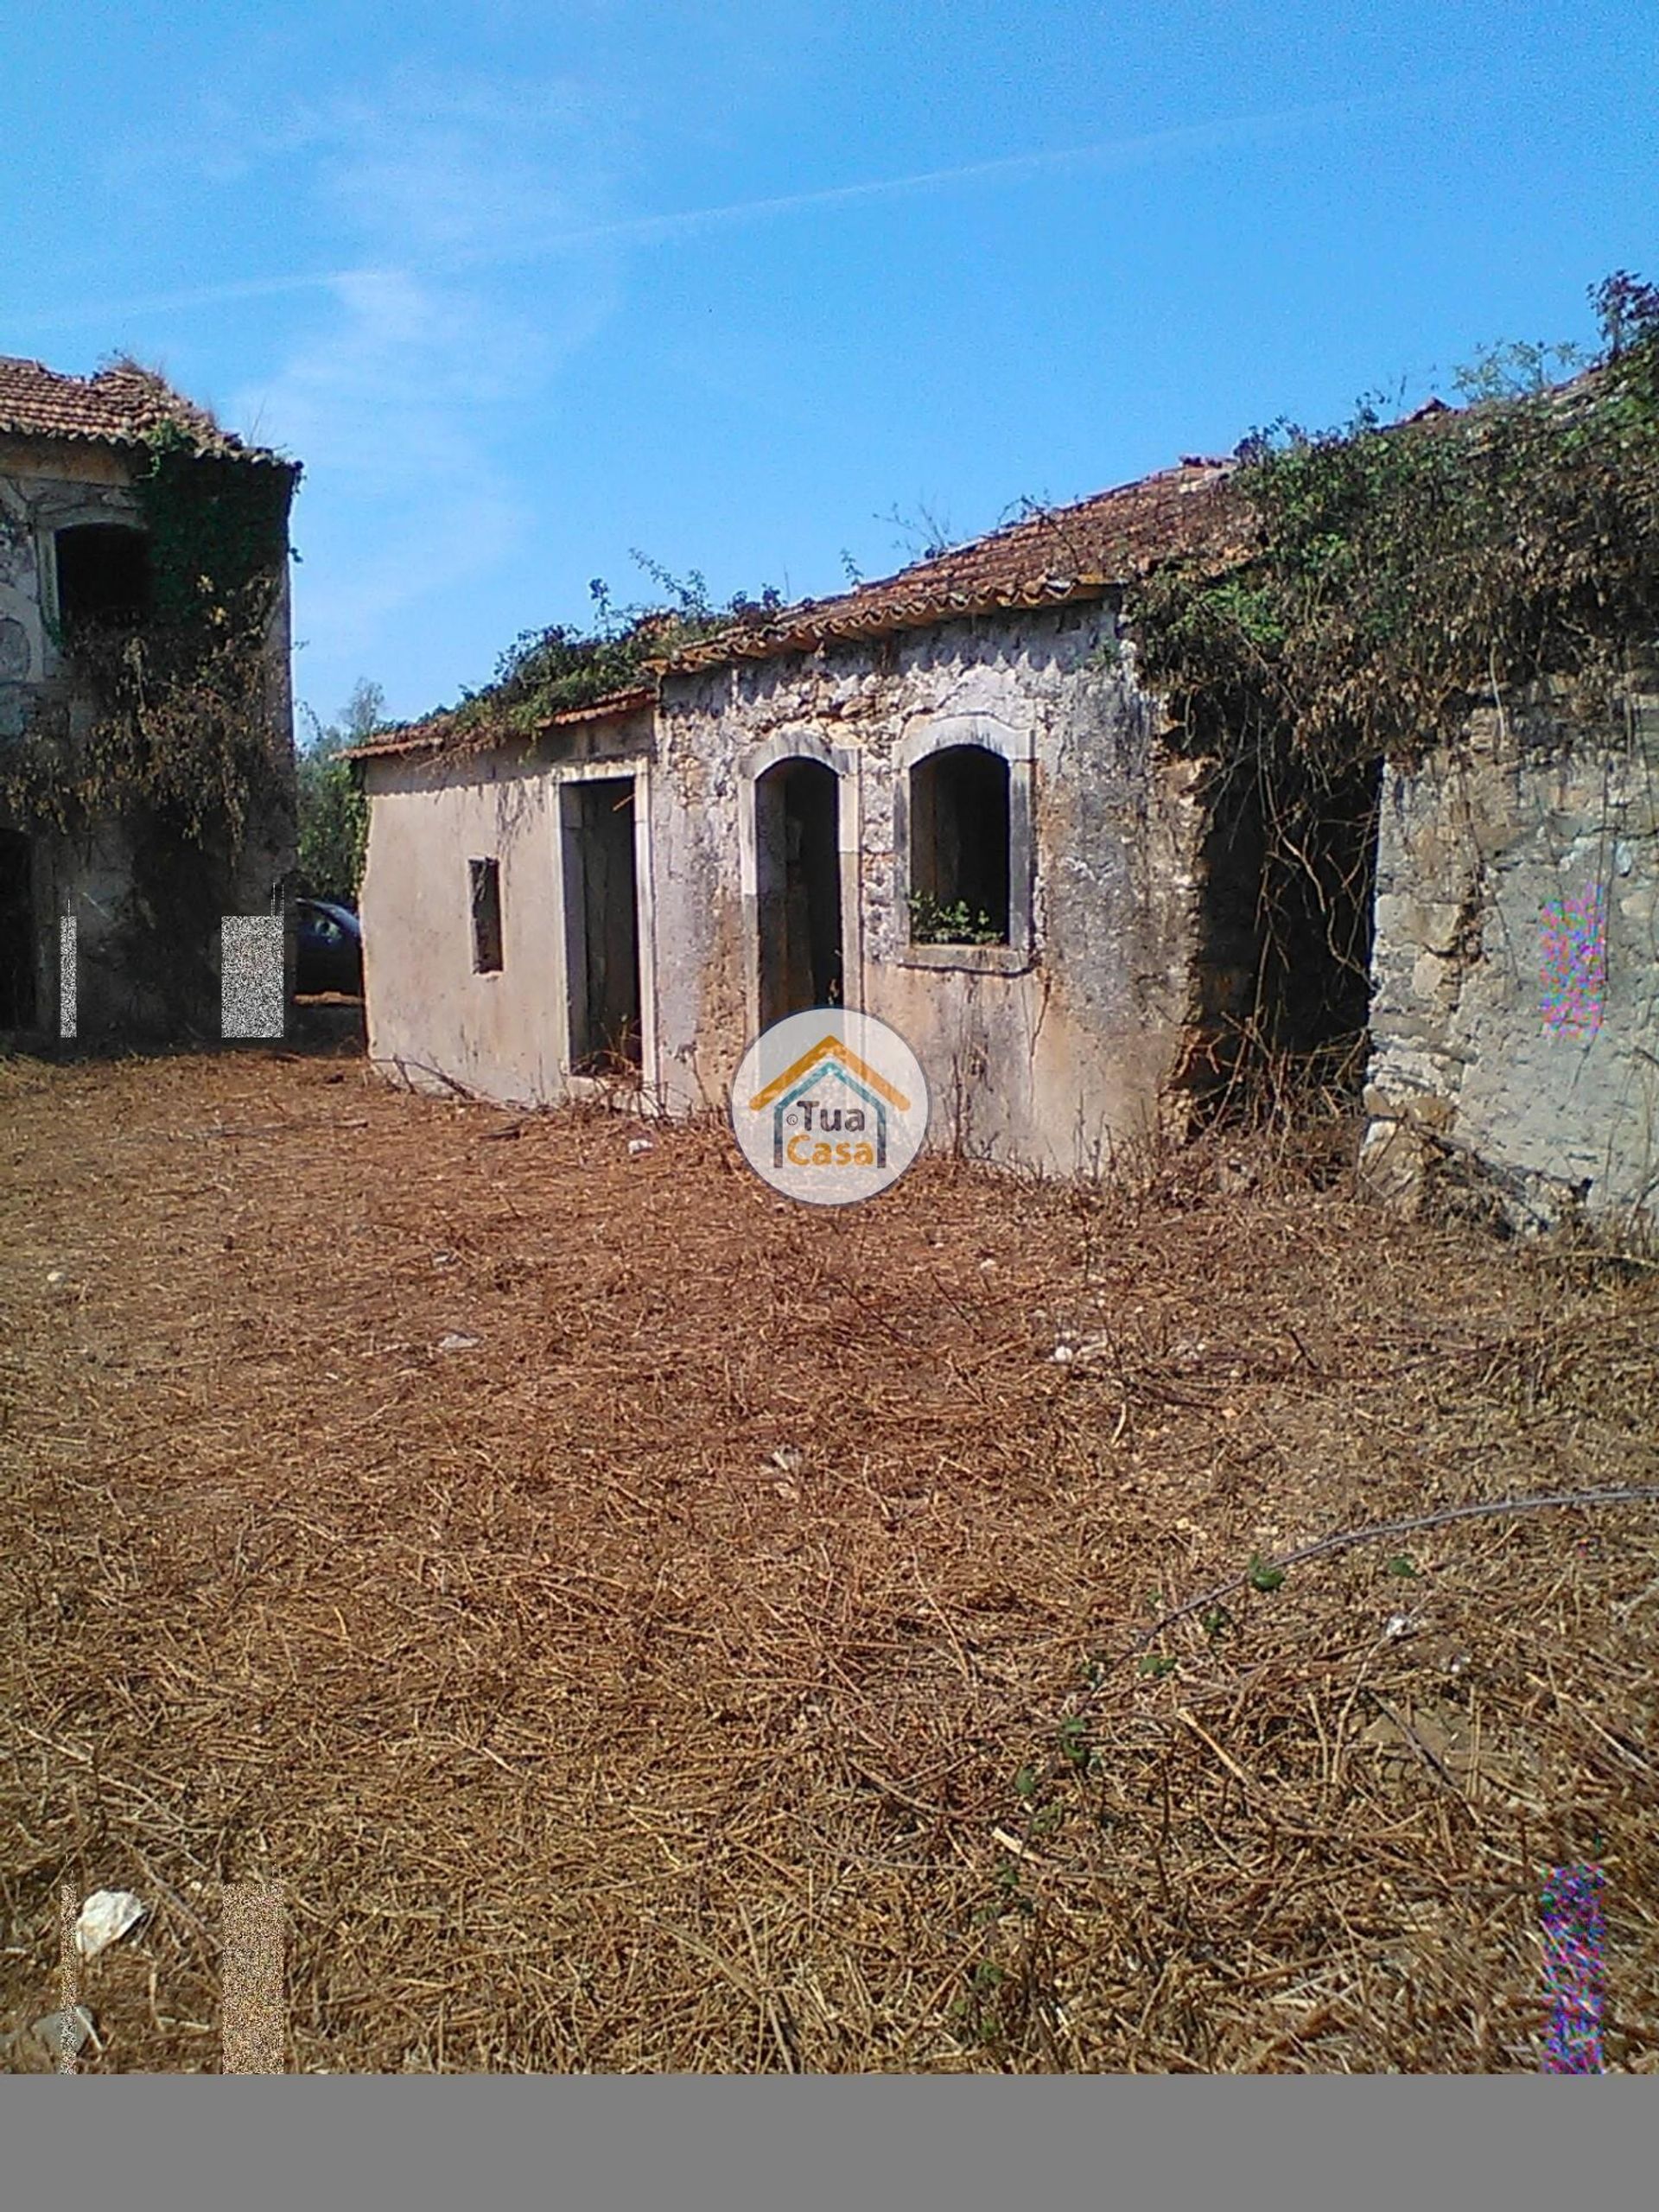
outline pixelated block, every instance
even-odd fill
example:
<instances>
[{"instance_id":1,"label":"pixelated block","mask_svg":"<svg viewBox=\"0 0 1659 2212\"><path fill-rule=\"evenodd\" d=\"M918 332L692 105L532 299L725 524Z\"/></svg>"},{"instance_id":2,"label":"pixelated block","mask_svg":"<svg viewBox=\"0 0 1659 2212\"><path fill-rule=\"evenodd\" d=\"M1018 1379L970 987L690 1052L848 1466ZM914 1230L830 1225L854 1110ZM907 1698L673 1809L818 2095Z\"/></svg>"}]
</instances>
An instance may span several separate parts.
<instances>
[{"instance_id":1,"label":"pixelated block","mask_svg":"<svg viewBox=\"0 0 1659 2212\"><path fill-rule=\"evenodd\" d=\"M73 1039L77 1033L78 922L73 913L64 913L60 920L60 1012L59 1028L60 1038Z\"/></svg>"},{"instance_id":2,"label":"pixelated block","mask_svg":"<svg viewBox=\"0 0 1659 2212\"><path fill-rule=\"evenodd\" d=\"M275 2074L285 2071L284 1986L285 1910L280 1887L266 1882L226 1883L221 1889L221 2074Z\"/></svg>"},{"instance_id":3,"label":"pixelated block","mask_svg":"<svg viewBox=\"0 0 1659 2212\"><path fill-rule=\"evenodd\" d=\"M285 1031L285 1006L283 918L279 916L226 916L221 918L221 1035L227 1039L269 1039L283 1037Z\"/></svg>"}]
</instances>

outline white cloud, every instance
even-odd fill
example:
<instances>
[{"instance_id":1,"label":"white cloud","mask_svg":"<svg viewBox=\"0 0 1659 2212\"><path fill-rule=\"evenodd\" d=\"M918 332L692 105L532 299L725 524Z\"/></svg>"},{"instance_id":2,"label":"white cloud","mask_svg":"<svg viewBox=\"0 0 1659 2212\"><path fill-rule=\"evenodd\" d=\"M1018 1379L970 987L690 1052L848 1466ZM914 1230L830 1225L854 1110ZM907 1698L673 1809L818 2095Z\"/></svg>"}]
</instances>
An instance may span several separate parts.
<instances>
[{"instance_id":1,"label":"white cloud","mask_svg":"<svg viewBox=\"0 0 1659 2212\"><path fill-rule=\"evenodd\" d=\"M598 334L620 299L613 256L589 251L563 264L558 290L492 275L488 264L520 260L527 240L549 222L590 223L609 188L616 142L614 111L590 130L591 102L558 86L531 92L475 85L443 90L404 79L378 99L345 99L285 119L264 142L271 156L301 162L325 228L351 262L315 281L315 296L271 374L237 392L228 416L250 434L296 454L308 471L296 533L305 556L296 581L296 620L321 684L383 664L396 617L505 563L529 531L536 512L495 439L516 420L545 417L559 365Z\"/></svg>"},{"instance_id":2,"label":"white cloud","mask_svg":"<svg viewBox=\"0 0 1659 2212\"><path fill-rule=\"evenodd\" d=\"M1420 105L1429 94L1395 92L1255 112L1128 137L746 200L620 219L600 216L622 166L613 156L626 112L567 92L533 99L449 94L437 108L405 117L403 101L385 108L344 101L221 155L214 144L197 151L204 175L245 159L252 143L272 153L317 149L323 181L351 227L365 238L394 242L399 261L434 279L454 278L607 249L663 243L720 228L949 188L1093 168L1116 171L1176 162L1286 136L1350 124L1394 107ZM373 270L340 267L215 285L28 320L39 324L329 289ZM564 129L586 158L573 174L563 156L529 161L513 149L512 133L549 130ZM341 141L358 141L354 153L340 155Z\"/></svg>"},{"instance_id":3,"label":"white cloud","mask_svg":"<svg viewBox=\"0 0 1659 2212\"><path fill-rule=\"evenodd\" d=\"M346 92L266 114L221 92L207 97L198 130L176 130L133 156L160 176L290 205L311 265L288 274L239 276L125 306L103 300L86 313L102 325L134 317L164 343L171 311L247 301L292 301L267 324L287 329L270 372L226 397L225 419L307 464L296 612L322 686L385 666L397 614L501 568L526 538L536 512L521 484L524 425L548 422L561 365L597 335L620 304L626 250L709 231L956 188L994 188L1044 172L1179 162L1262 137L1327 127L1379 104L1374 100L1281 110L1070 149L1019 156L666 213L618 219L613 212L652 120L625 91L569 80L454 79L404 68L370 92Z\"/></svg>"},{"instance_id":4,"label":"white cloud","mask_svg":"<svg viewBox=\"0 0 1659 2212\"><path fill-rule=\"evenodd\" d=\"M404 73L374 97L341 96L280 118L258 137L223 134L290 173L298 166L340 258L334 270L295 282L314 295L299 335L269 379L238 394L233 419L302 458L311 489L300 516L302 547L314 530L315 550L299 571L296 610L320 686L343 688L353 674L384 672L397 616L502 569L529 535L536 512L516 474L517 448L496 456L483 426L545 419L558 366L594 337L620 302L623 249L726 226L1086 165L1123 167L1175 159L1334 118L1336 106L1243 117L1103 145L1008 158L654 217L613 219L628 137L641 123L626 105L571 85L444 84ZM215 140L202 158L226 158Z\"/></svg>"}]
</instances>

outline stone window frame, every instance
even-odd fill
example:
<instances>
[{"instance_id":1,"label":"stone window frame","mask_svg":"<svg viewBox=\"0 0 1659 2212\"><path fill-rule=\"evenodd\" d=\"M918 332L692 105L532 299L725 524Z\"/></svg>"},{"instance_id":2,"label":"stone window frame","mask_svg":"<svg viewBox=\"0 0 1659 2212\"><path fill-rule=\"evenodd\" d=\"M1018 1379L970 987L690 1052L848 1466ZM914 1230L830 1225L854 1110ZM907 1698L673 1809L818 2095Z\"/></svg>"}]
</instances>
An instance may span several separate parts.
<instances>
[{"instance_id":1,"label":"stone window frame","mask_svg":"<svg viewBox=\"0 0 1659 2212\"><path fill-rule=\"evenodd\" d=\"M1027 972L1036 959L1033 820L1034 731L1019 730L986 713L931 715L901 741L893 756L894 921L900 936L892 956L894 964L918 969L1011 976ZM910 782L912 769L930 756L962 747L975 747L1001 757L1008 765L1009 846L1008 943L994 945L916 944L909 938L912 874Z\"/></svg>"},{"instance_id":2,"label":"stone window frame","mask_svg":"<svg viewBox=\"0 0 1659 2212\"><path fill-rule=\"evenodd\" d=\"M36 501L33 519L38 599L41 619L41 680L63 674L67 663L55 636L62 623L58 575L57 537L60 531L91 525L129 528L148 537L149 533L135 496L106 485L97 489L77 487L70 496L50 493Z\"/></svg>"},{"instance_id":3,"label":"stone window frame","mask_svg":"<svg viewBox=\"0 0 1659 2212\"><path fill-rule=\"evenodd\" d=\"M855 748L833 746L810 728L783 732L746 752L738 770L739 871L743 923L745 1007L749 1036L760 1033L759 860L756 818L757 786L768 771L791 760L806 760L831 770L838 779L837 847L840 866L842 950L842 1004L852 1011L864 1007L861 858L862 824L861 754Z\"/></svg>"}]
</instances>

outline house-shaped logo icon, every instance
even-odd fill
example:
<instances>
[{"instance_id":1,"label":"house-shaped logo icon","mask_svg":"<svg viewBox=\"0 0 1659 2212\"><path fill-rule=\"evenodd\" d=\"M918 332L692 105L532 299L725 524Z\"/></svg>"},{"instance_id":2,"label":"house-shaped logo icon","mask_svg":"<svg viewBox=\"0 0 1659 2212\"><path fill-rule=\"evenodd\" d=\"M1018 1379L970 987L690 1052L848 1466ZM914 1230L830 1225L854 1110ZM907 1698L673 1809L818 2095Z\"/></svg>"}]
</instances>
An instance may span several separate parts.
<instances>
[{"instance_id":1,"label":"house-shaped logo icon","mask_svg":"<svg viewBox=\"0 0 1659 2212\"><path fill-rule=\"evenodd\" d=\"M909 1100L841 1040L832 1035L825 1036L748 1101L750 1112L772 1111L773 1165L868 1166L885 1171L888 1164L888 1111L908 1112Z\"/></svg>"}]
</instances>

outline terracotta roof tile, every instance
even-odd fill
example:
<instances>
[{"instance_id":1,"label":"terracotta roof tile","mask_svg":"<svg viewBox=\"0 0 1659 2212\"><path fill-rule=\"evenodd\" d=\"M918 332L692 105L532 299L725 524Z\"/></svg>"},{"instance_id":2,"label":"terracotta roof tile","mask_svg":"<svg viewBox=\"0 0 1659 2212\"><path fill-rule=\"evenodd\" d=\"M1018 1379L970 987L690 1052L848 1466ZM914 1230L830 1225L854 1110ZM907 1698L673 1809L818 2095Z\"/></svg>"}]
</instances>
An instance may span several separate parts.
<instances>
[{"instance_id":1,"label":"terracotta roof tile","mask_svg":"<svg viewBox=\"0 0 1659 2212\"><path fill-rule=\"evenodd\" d=\"M1220 569L1244 557L1250 546L1250 520L1242 501L1227 492L1233 461L1188 456L1179 466L1069 506L1041 511L987 536L840 596L798 603L719 632L652 664L659 672L690 671L810 650L833 640L878 637L952 618L1093 598L1174 559L1189 558ZM466 749L497 741L486 726L455 727L453 715L440 713L351 750L347 757L364 758ZM655 690L634 687L550 721L589 719L636 709L652 701Z\"/></svg>"},{"instance_id":2,"label":"terracotta roof tile","mask_svg":"<svg viewBox=\"0 0 1659 2212\"><path fill-rule=\"evenodd\" d=\"M203 454L296 466L268 449L253 447L219 428L208 413L175 391L160 376L133 365L116 365L86 378L61 373L30 359L0 355L0 434L53 439L67 438L120 446L134 445L162 423L174 422L192 434Z\"/></svg>"},{"instance_id":3,"label":"terracotta roof tile","mask_svg":"<svg viewBox=\"0 0 1659 2212\"><path fill-rule=\"evenodd\" d=\"M874 637L957 617L1097 596L1174 559L1189 558L1221 568L1243 557L1249 550L1250 524L1242 503L1227 492L1232 461L1190 457L1178 466L1069 506L1039 511L1001 530L844 594L785 607L765 620L741 624L684 649L662 664L664 670L689 670L811 649L832 640Z\"/></svg>"},{"instance_id":4,"label":"terracotta roof tile","mask_svg":"<svg viewBox=\"0 0 1659 2212\"><path fill-rule=\"evenodd\" d=\"M488 725L460 723L454 711L443 711L414 723L399 726L361 745L340 749L340 759L364 759L440 752L458 753L486 748L501 741L502 733ZM543 730L596 721L613 719L651 707L656 700L655 683L633 686L586 705L559 711L546 717L537 727Z\"/></svg>"}]
</instances>

